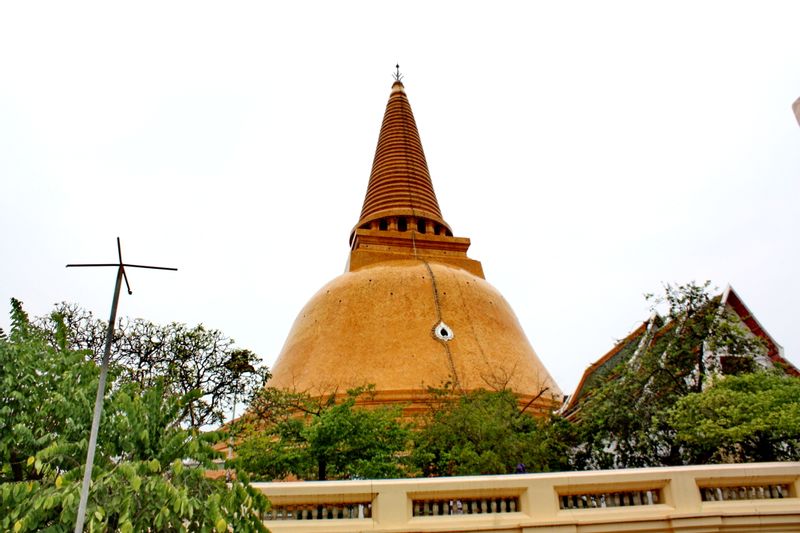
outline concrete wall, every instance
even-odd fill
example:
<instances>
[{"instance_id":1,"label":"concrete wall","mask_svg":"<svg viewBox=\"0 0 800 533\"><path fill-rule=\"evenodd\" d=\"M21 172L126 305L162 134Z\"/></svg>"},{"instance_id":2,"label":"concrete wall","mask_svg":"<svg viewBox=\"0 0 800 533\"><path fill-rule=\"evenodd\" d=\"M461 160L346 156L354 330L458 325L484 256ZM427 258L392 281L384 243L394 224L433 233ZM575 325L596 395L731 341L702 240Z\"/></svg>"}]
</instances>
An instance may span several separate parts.
<instances>
[{"instance_id":1,"label":"concrete wall","mask_svg":"<svg viewBox=\"0 0 800 533\"><path fill-rule=\"evenodd\" d=\"M254 483L272 501L273 509L264 522L274 533L303 532L531 532L538 531L578 532L648 531L800 531L800 462L735 465L720 465L582 472L441 478L321 482Z\"/></svg>"}]
</instances>

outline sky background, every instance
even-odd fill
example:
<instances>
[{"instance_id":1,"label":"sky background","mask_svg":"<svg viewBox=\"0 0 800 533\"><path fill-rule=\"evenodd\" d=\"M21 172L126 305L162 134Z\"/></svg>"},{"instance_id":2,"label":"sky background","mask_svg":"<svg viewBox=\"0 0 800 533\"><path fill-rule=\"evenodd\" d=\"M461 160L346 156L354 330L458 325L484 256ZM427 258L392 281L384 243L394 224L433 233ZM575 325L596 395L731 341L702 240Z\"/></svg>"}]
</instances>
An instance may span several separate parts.
<instances>
[{"instance_id":1,"label":"sky background","mask_svg":"<svg viewBox=\"0 0 800 533\"><path fill-rule=\"evenodd\" d=\"M649 315L643 293L659 291L662 283L710 280L721 289L730 282L793 363L800 364L800 246L800 129L790 106L800 94L800 2L224 2L77 2L3 2L0 6L0 226L0 325L7 330L9 297L21 299L31 315L47 314L58 301L76 302L103 318L108 316L115 274L114 269L64 269L66 262L115 262L115 237L121 236L126 262L179 267L179 273L128 270L134 294L121 298L119 315L216 327L273 363L299 310L321 286L344 271L350 231L359 217L395 63L399 62L442 211L457 236L472 238L471 257L482 261L487 279L509 300L537 353L565 393L572 393L584 369Z\"/></svg>"}]
</instances>

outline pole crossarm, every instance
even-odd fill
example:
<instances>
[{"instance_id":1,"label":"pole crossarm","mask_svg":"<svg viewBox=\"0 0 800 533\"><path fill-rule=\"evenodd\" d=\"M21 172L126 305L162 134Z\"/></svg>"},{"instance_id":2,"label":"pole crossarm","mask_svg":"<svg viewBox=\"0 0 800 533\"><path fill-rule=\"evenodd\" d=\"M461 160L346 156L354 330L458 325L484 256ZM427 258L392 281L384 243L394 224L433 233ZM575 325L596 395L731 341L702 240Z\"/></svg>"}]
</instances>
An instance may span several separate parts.
<instances>
[{"instance_id":1,"label":"pole crossarm","mask_svg":"<svg viewBox=\"0 0 800 533\"><path fill-rule=\"evenodd\" d=\"M163 270L176 271L179 269L172 267L164 267L145 265L141 265L125 263L87 263L85 264L67 264L66 267L116 267L120 266L125 267L130 267Z\"/></svg>"},{"instance_id":2,"label":"pole crossarm","mask_svg":"<svg viewBox=\"0 0 800 533\"><path fill-rule=\"evenodd\" d=\"M174 271L178 268L123 263L120 240L117 236L118 263L101 263L67 264L66 267L118 267L110 317L106 334L105 344L94 409L86 462L80 499L75 528L75 533L82 533L84 524L94 458L96 449L99 426L103 405L105 389L109 365L111 347L121 285L124 278L128 294L132 294L125 269L127 267Z\"/></svg>"}]
</instances>

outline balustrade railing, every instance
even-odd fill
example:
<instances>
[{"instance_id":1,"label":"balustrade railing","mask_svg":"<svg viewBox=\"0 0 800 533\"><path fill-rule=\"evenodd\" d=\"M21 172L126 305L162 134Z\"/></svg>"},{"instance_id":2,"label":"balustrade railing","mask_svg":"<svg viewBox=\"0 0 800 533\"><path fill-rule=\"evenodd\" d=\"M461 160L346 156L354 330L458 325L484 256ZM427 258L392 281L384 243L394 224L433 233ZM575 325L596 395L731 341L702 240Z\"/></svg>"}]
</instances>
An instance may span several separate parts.
<instances>
[{"instance_id":1,"label":"balustrade railing","mask_svg":"<svg viewBox=\"0 0 800 533\"><path fill-rule=\"evenodd\" d=\"M780 499L791 497L790 483L778 483L777 484L749 485L716 487L710 486L700 488L702 501L724 501L747 500Z\"/></svg>"},{"instance_id":2,"label":"balustrade railing","mask_svg":"<svg viewBox=\"0 0 800 533\"><path fill-rule=\"evenodd\" d=\"M650 531L700 528L709 531L800 531L800 462L734 465L719 465L603 471L444 478L318 482L254 483L272 501L272 509L264 518L273 533L296 532L344 533L354 531L394 532L411 531L486 532L533 531L564 528L571 531L619 531L628 523L647 523Z\"/></svg>"},{"instance_id":3,"label":"balustrade railing","mask_svg":"<svg viewBox=\"0 0 800 533\"><path fill-rule=\"evenodd\" d=\"M414 499L412 506L412 516L428 516L503 513L516 512L519 508L519 497L482 497L443 499Z\"/></svg>"},{"instance_id":4,"label":"balustrade railing","mask_svg":"<svg viewBox=\"0 0 800 533\"><path fill-rule=\"evenodd\" d=\"M639 506L644 505L653 505L661 503L661 490L657 488L653 489L611 492L605 492L559 495L560 509L584 509Z\"/></svg>"},{"instance_id":5,"label":"balustrade railing","mask_svg":"<svg viewBox=\"0 0 800 533\"><path fill-rule=\"evenodd\" d=\"M323 520L346 519L363 519L372 517L371 501L355 503L300 504L280 505L273 505L270 510L263 518L268 521L281 520Z\"/></svg>"}]
</instances>

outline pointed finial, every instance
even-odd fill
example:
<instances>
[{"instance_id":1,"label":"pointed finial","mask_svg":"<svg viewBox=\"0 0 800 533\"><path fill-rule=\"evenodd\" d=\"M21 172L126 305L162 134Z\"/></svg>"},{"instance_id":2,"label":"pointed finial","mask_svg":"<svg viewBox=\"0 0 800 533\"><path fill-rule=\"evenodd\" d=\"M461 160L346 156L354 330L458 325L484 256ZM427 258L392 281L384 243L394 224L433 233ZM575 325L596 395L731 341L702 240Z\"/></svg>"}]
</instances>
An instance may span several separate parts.
<instances>
[{"instance_id":1,"label":"pointed finial","mask_svg":"<svg viewBox=\"0 0 800 533\"><path fill-rule=\"evenodd\" d=\"M398 82L402 80L403 76L400 72L399 69L399 64L400 63L396 64L396 71L393 75L393 78Z\"/></svg>"}]
</instances>

